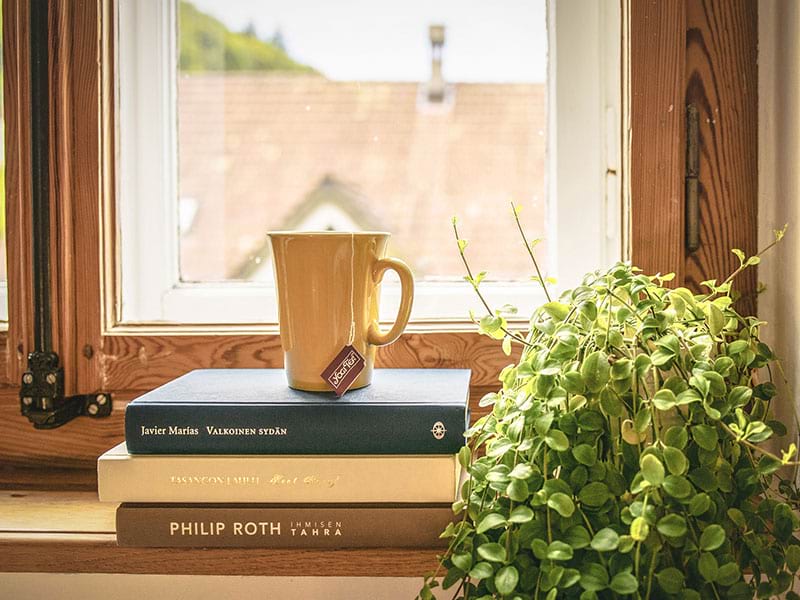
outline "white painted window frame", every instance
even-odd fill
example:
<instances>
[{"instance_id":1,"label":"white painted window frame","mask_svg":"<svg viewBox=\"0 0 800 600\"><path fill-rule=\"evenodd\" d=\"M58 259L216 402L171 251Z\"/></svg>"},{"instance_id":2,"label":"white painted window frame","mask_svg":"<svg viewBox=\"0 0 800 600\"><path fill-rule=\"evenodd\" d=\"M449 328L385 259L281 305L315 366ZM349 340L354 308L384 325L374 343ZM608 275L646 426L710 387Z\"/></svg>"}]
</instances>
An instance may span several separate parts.
<instances>
[{"instance_id":1,"label":"white painted window frame","mask_svg":"<svg viewBox=\"0 0 800 600\"><path fill-rule=\"evenodd\" d=\"M8 329L8 288L7 281L2 281L0 284L0 331L4 331Z\"/></svg>"},{"instance_id":2,"label":"white painted window frame","mask_svg":"<svg viewBox=\"0 0 800 600\"><path fill-rule=\"evenodd\" d=\"M276 324L277 309L273 285L264 282L184 283L179 278L179 231L177 189L176 75L177 71L176 14L175 0L117 0L117 174L117 194L120 234L122 324L149 323L236 324ZM555 288L574 286L584 273L621 258L621 194L618 176L620 161L620 4L613 0L594 2L550 2L547 10L549 40L547 206L549 258L546 272L560 282ZM480 308L470 286L461 280L450 282L422 282L417 285L412 324L466 320L469 310ZM491 304L498 307L509 302L521 307L520 318L526 320L529 309L545 300L539 286L530 282L485 282L480 288ZM399 301L399 286L388 282L382 286L381 320L392 321ZM508 222L508 234L513 236L513 222ZM515 239L512 251L521 251Z\"/></svg>"}]
</instances>

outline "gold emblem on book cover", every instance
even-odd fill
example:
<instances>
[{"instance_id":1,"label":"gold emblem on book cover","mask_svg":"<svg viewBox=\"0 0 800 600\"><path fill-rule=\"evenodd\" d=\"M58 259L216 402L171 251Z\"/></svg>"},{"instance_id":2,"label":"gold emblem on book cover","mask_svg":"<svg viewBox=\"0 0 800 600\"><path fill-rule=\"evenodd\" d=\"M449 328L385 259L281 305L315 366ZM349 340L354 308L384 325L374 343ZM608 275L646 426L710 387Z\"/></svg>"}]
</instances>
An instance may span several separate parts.
<instances>
[{"instance_id":1,"label":"gold emblem on book cover","mask_svg":"<svg viewBox=\"0 0 800 600\"><path fill-rule=\"evenodd\" d=\"M447 431L444 425L441 421L437 421L433 426L431 430L432 435L435 439L440 440L444 438Z\"/></svg>"}]
</instances>

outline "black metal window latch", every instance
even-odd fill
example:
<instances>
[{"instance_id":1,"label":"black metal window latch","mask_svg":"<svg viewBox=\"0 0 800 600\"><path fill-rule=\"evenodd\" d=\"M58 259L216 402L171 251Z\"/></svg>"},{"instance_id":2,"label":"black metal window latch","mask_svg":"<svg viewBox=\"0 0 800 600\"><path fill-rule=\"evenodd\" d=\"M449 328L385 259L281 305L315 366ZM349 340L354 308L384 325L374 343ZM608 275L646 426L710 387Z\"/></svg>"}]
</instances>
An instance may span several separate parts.
<instances>
[{"instance_id":1,"label":"black metal window latch","mask_svg":"<svg viewBox=\"0 0 800 600\"><path fill-rule=\"evenodd\" d=\"M81 415L96 417L109 416L112 408L112 396L105 392L64 397L64 373L57 354L52 350L52 317L51 313L49 241L50 237L49 137L49 53L48 31L49 25L48 0L30 0L31 121L32 175L32 262L34 330L34 350L28 354L28 370L23 374L20 390L20 403L22 415L28 418L35 428L44 429L56 428Z\"/></svg>"}]
</instances>

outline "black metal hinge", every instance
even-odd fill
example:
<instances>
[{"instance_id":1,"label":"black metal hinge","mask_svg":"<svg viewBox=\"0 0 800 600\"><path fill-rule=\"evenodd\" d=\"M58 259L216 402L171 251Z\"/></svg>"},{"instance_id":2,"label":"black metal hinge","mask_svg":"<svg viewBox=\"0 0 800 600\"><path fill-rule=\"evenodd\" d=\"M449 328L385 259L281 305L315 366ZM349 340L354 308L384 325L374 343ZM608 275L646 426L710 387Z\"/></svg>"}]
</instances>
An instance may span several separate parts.
<instances>
[{"instance_id":1,"label":"black metal hinge","mask_svg":"<svg viewBox=\"0 0 800 600\"><path fill-rule=\"evenodd\" d=\"M30 0L31 119L32 235L33 322L34 350L28 354L28 370L23 373L20 391L21 413L38 429L51 429L64 424L81 414L96 417L109 416L112 408L112 397L105 392L64 397L64 373L57 354L52 350L52 318L51 311L49 243L50 236L49 123L49 2L45 0Z\"/></svg>"},{"instance_id":2,"label":"black metal hinge","mask_svg":"<svg viewBox=\"0 0 800 600\"><path fill-rule=\"evenodd\" d=\"M59 364L58 355L52 352L31 352L28 357L28 370L23 374L20 392L20 402L22 415L26 417L39 429L52 429L64 424L78 416L85 415L96 418L110 415L112 408L112 400L110 394L104 393L76 395L68 397L64 397L64 376L63 369Z\"/></svg>"},{"instance_id":3,"label":"black metal hinge","mask_svg":"<svg viewBox=\"0 0 800 600\"><path fill-rule=\"evenodd\" d=\"M694 104L687 105L686 148L685 199L686 246L689 252L694 252L700 248L700 216L699 193L699 147L700 143L699 136L699 114L697 108Z\"/></svg>"}]
</instances>

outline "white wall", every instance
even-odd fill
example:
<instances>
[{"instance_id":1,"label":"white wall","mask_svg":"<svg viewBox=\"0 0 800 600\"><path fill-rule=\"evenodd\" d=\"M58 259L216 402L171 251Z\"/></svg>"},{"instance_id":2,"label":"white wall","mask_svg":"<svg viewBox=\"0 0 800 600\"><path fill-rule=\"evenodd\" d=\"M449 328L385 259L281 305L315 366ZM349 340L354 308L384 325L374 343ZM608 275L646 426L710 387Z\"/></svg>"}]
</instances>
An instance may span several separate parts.
<instances>
[{"instance_id":1,"label":"white wall","mask_svg":"<svg viewBox=\"0 0 800 600\"><path fill-rule=\"evenodd\" d=\"M789 223L789 231L781 244L767 255L759 267L759 278L766 286L766 290L759 298L759 317L770 324L762 330L763 336L781 358L789 384L781 386L780 402L776 404L776 411L783 422L790 426L795 422L792 407L798 407L798 397L792 392L800 389L800 261L800 3L793 0L762 0L759 4L759 247L766 245L772 238L772 230Z\"/></svg>"},{"instance_id":2,"label":"white wall","mask_svg":"<svg viewBox=\"0 0 800 600\"><path fill-rule=\"evenodd\" d=\"M140 600L147 598L162 600L225 600L230 599L269 600L413 600L422 583L422 578L312 577L253 577L221 576L73 574L2 573L0 577L0 600Z\"/></svg>"}]
</instances>

